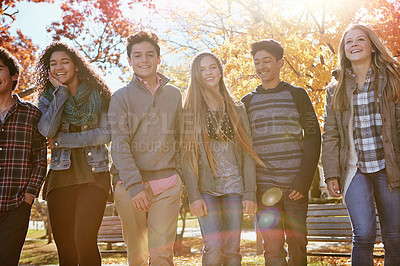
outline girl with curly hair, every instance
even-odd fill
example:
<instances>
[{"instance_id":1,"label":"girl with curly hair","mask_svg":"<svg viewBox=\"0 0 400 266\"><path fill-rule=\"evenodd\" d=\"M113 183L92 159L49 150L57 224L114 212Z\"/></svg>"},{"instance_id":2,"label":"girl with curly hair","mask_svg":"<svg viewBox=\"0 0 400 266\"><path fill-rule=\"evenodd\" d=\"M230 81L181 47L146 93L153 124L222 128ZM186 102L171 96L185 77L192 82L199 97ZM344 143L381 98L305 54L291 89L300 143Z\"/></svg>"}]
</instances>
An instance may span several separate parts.
<instances>
[{"instance_id":1,"label":"girl with curly hair","mask_svg":"<svg viewBox=\"0 0 400 266\"><path fill-rule=\"evenodd\" d=\"M385 251L385 265L400 265L400 64L392 56L373 31L365 26L357 24L351 26L344 32L339 47L337 81L333 81L327 88L324 129L322 147L322 160L327 186L331 196L338 197L342 195L350 216L353 232L352 265L373 265L373 252L377 227L375 205L377 209Z\"/></svg>"},{"instance_id":2,"label":"girl with curly hair","mask_svg":"<svg viewBox=\"0 0 400 266\"><path fill-rule=\"evenodd\" d=\"M36 81L40 96L38 107L42 111L42 116L38 125L39 132L47 138L51 153L50 168L46 178L43 194L47 200L51 226L58 251L60 265L101 265L101 258L97 245L97 235L102 219L110 188L109 160L108 151L106 144L110 142L110 128L107 119L107 113L110 97L110 90L104 82L77 50L64 43L54 42L45 49L40 57L36 67L37 74Z\"/></svg>"}]
</instances>

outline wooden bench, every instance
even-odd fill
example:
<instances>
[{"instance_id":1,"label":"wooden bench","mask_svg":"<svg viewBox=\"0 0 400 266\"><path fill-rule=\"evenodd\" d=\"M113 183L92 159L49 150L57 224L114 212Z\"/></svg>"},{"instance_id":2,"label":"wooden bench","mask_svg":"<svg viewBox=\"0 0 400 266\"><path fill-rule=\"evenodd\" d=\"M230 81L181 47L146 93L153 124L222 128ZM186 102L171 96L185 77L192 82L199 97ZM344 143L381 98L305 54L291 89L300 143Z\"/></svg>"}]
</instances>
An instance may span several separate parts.
<instances>
[{"instance_id":1,"label":"wooden bench","mask_svg":"<svg viewBox=\"0 0 400 266\"><path fill-rule=\"evenodd\" d=\"M346 206L342 203L338 204L309 204L307 218L307 231L308 235L307 238L309 242L337 242L341 243L346 242L352 242L352 230ZM350 257L352 254L341 253L311 252L307 255L316 256L329 256ZM381 243L382 239L378 216L377 218L377 232L376 243ZM374 257L383 258L383 255L374 254Z\"/></svg>"},{"instance_id":2,"label":"wooden bench","mask_svg":"<svg viewBox=\"0 0 400 266\"><path fill-rule=\"evenodd\" d=\"M337 204L309 204L307 218L307 238L309 242L330 242L345 243L352 242L352 230L346 206L342 203ZM315 251L307 253L310 256L320 256L343 257L349 257L352 255L348 253L320 252ZM263 251L261 234L257 233L257 253L261 255ZM376 243L382 242L382 238L378 218L377 216L377 234ZM383 255L374 254L374 257L379 258L383 258Z\"/></svg>"},{"instance_id":3,"label":"wooden bench","mask_svg":"<svg viewBox=\"0 0 400 266\"><path fill-rule=\"evenodd\" d=\"M123 236L122 233L122 227L121 222L119 216L104 216L98 233L97 241L100 243L107 243L107 248L106 250L102 250L99 252L104 253L127 253L126 249L124 250L112 250L112 244L115 243L119 243L124 242Z\"/></svg>"}]
</instances>

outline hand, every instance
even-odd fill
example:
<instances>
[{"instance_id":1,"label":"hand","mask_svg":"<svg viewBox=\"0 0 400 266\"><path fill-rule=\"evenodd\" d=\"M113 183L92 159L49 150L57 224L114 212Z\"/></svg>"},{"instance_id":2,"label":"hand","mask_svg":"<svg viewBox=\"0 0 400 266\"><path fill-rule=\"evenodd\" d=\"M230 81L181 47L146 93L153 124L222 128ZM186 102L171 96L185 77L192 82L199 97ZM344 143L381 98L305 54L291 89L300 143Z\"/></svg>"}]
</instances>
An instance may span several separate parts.
<instances>
[{"instance_id":1,"label":"hand","mask_svg":"<svg viewBox=\"0 0 400 266\"><path fill-rule=\"evenodd\" d=\"M191 203L190 204L190 210L192 214L199 217L207 215L207 213L208 209L206 204L204 200L202 199L200 199L195 201Z\"/></svg>"},{"instance_id":2,"label":"hand","mask_svg":"<svg viewBox=\"0 0 400 266\"><path fill-rule=\"evenodd\" d=\"M257 210L257 203L253 201L247 200L243 201L242 200L243 209L243 213L246 214L256 214Z\"/></svg>"},{"instance_id":3,"label":"hand","mask_svg":"<svg viewBox=\"0 0 400 266\"><path fill-rule=\"evenodd\" d=\"M56 86L65 85L61 83L57 78L53 76L53 75L49 70L49 80L52 84L54 88L58 87Z\"/></svg>"},{"instance_id":4,"label":"hand","mask_svg":"<svg viewBox=\"0 0 400 266\"><path fill-rule=\"evenodd\" d=\"M35 197L31 194L29 193L24 193L25 197L24 196L24 201L30 205L32 205Z\"/></svg>"},{"instance_id":5,"label":"hand","mask_svg":"<svg viewBox=\"0 0 400 266\"><path fill-rule=\"evenodd\" d=\"M329 179L327 182L327 186L329 193L332 197L340 197L342 194L340 190L339 182L338 179Z\"/></svg>"},{"instance_id":6,"label":"hand","mask_svg":"<svg viewBox=\"0 0 400 266\"><path fill-rule=\"evenodd\" d=\"M51 148L49 149L53 148L53 138L48 138L47 141L48 148Z\"/></svg>"},{"instance_id":7,"label":"hand","mask_svg":"<svg viewBox=\"0 0 400 266\"><path fill-rule=\"evenodd\" d=\"M298 200L304 197L304 195L299 192L295 190L292 190L290 194L289 193L289 198L294 200Z\"/></svg>"},{"instance_id":8,"label":"hand","mask_svg":"<svg viewBox=\"0 0 400 266\"><path fill-rule=\"evenodd\" d=\"M147 191L145 190L143 190L137 194L133 197L131 199L134 208L142 210L147 212L148 211L149 211L151 204L151 199Z\"/></svg>"}]
</instances>

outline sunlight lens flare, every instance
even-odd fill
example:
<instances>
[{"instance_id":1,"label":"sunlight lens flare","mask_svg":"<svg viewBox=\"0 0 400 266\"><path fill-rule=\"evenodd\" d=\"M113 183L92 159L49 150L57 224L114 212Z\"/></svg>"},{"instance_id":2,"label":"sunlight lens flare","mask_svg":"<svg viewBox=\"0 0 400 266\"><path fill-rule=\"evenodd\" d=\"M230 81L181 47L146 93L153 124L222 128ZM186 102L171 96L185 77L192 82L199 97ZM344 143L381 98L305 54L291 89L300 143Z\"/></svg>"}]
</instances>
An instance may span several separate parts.
<instances>
[{"instance_id":1,"label":"sunlight lens flare","mask_svg":"<svg viewBox=\"0 0 400 266\"><path fill-rule=\"evenodd\" d=\"M255 220L254 220L256 228L260 231L263 232L263 231L267 231L275 227L278 223L280 219L280 214L278 210L270 207L263 210L258 213Z\"/></svg>"},{"instance_id":2,"label":"sunlight lens flare","mask_svg":"<svg viewBox=\"0 0 400 266\"><path fill-rule=\"evenodd\" d=\"M272 206L279 202L282 197L282 190L278 188L271 188L264 192L264 193L262 197L262 203L266 206Z\"/></svg>"}]
</instances>

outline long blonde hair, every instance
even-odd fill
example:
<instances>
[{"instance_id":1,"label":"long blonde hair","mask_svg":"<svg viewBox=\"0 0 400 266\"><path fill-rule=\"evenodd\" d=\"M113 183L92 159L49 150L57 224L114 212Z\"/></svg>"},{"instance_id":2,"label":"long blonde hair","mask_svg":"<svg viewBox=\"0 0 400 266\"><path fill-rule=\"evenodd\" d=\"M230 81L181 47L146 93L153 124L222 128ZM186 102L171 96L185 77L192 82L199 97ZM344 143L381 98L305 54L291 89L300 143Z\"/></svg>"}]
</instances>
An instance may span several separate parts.
<instances>
[{"instance_id":1,"label":"long blonde hair","mask_svg":"<svg viewBox=\"0 0 400 266\"><path fill-rule=\"evenodd\" d=\"M221 74L223 75L222 65L218 57L211 53L207 52L203 52L196 55L192 61L191 68L191 76L189 84L188 91L184 104L182 117L180 125L180 139L179 143L182 156L187 156L190 164L195 174L199 179L198 164L200 140L199 134L200 132L205 151L212 173L216 176L215 163L215 158L209 142L209 137L207 132L206 117L208 106L205 96L206 93L212 96L220 106L225 106L226 112L231 122L235 137L233 139L234 143L240 147L257 161L259 164L264 165L262 161L257 155L252 146L251 142L246 134L240 121L236 106L227 89L222 76L219 83L219 91L215 91L205 80L201 75L200 66L200 62L205 56L210 56L217 61ZM218 139L223 139L220 131Z\"/></svg>"},{"instance_id":2,"label":"long blonde hair","mask_svg":"<svg viewBox=\"0 0 400 266\"><path fill-rule=\"evenodd\" d=\"M357 29L363 31L371 42L374 51L371 55L372 63L372 68L375 75L378 73L379 69L386 67L387 77L387 85L384 89L384 93L388 100L398 102L400 98L400 65L382 43L374 32L366 26L358 24L353 24L346 29L340 41L338 59L338 82L332 100L332 110L342 111L347 108L348 102L345 85L345 75L346 69L352 66L350 61L345 54L345 36L350 30ZM374 89L378 89L376 85Z\"/></svg>"}]
</instances>

